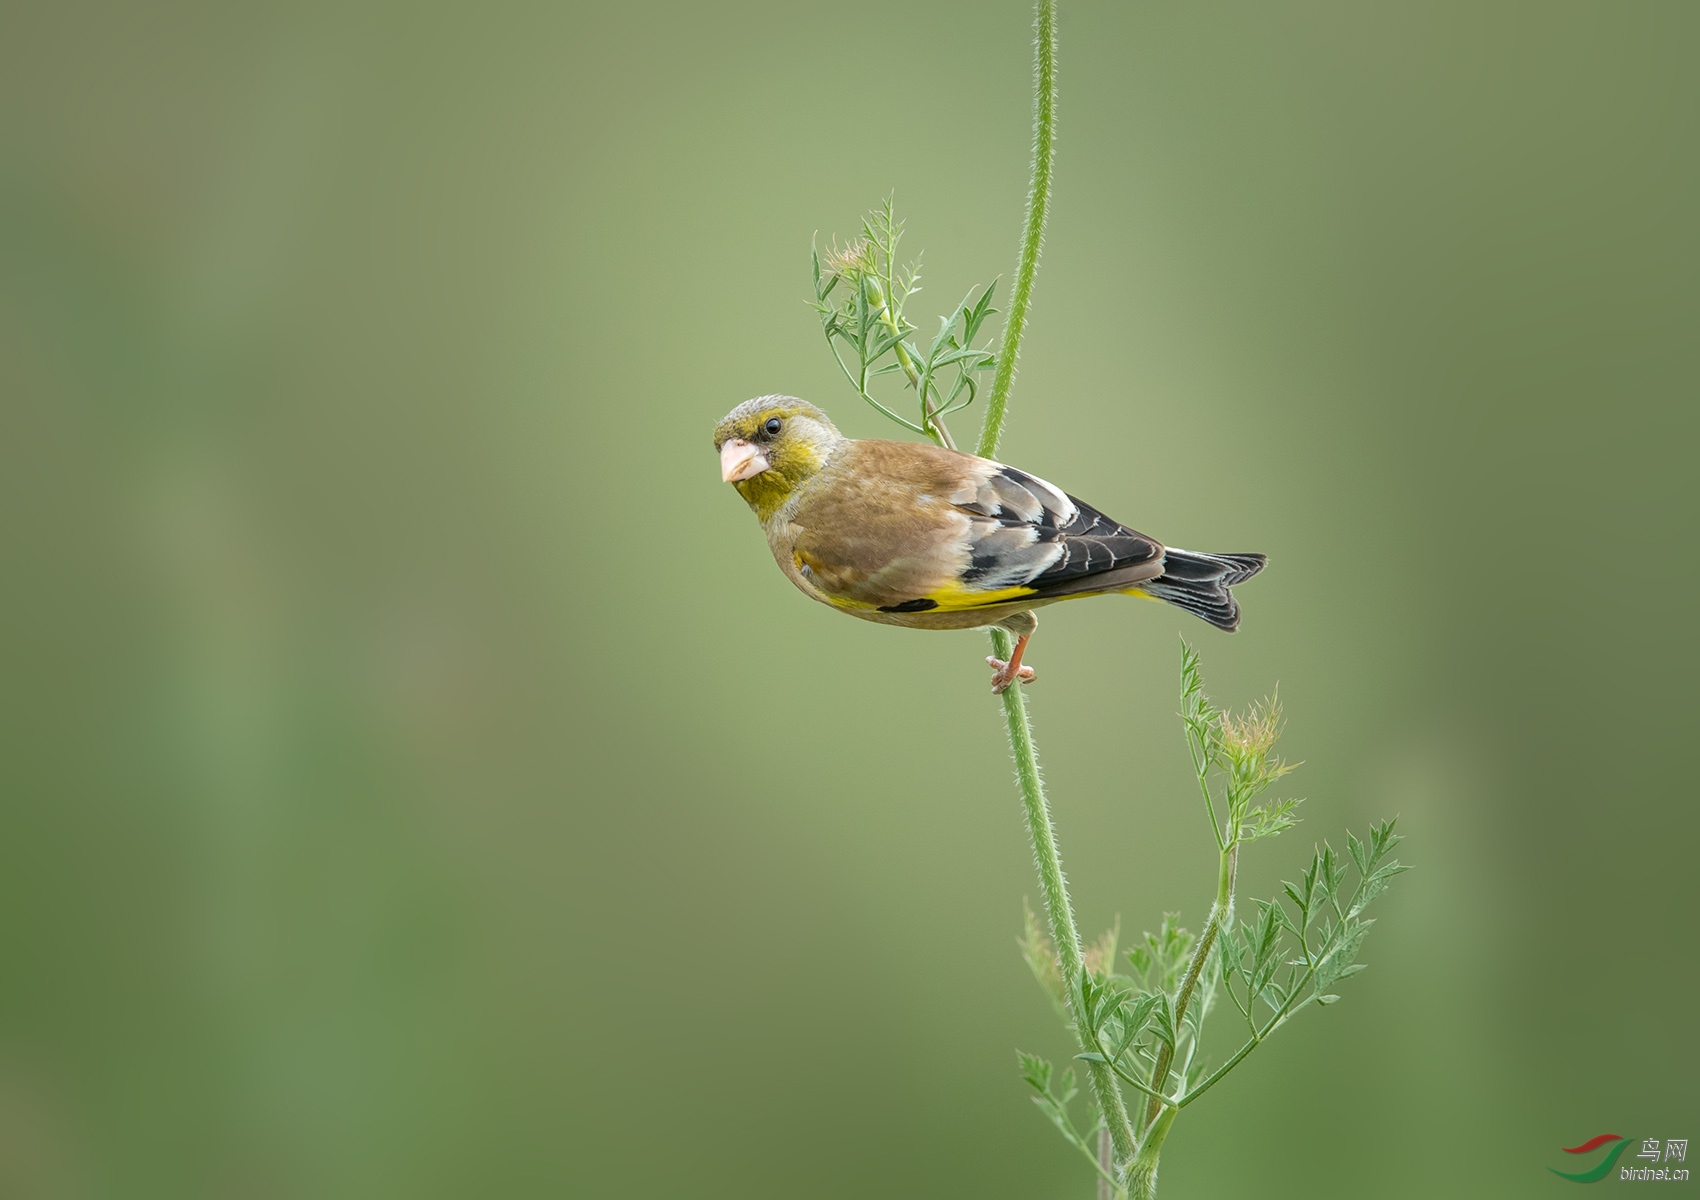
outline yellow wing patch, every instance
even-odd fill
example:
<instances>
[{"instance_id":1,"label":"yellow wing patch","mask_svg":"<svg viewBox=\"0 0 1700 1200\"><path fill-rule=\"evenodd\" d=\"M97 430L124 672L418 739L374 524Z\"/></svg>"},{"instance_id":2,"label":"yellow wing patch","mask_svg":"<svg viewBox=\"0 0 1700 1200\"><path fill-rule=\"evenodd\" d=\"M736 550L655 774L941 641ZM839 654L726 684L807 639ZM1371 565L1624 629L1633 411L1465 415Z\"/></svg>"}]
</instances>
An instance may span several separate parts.
<instances>
[{"instance_id":1,"label":"yellow wing patch","mask_svg":"<svg viewBox=\"0 0 1700 1200\"><path fill-rule=\"evenodd\" d=\"M877 601L857 597L852 590L866 580L824 562L804 549L794 547L792 559L799 573L831 604L842 609L869 610L880 607ZM987 607L1018 600L1033 595L1037 589L1021 586L977 590L954 579L931 591L893 600L893 604L930 600L933 606L918 611L943 612L963 611Z\"/></svg>"},{"instance_id":2,"label":"yellow wing patch","mask_svg":"<svg viewBox=\"0 0 1700 1200\"><path fill-rule=\"evenodd\" d=\"M954 581L926 594L926 598L934 601L937 607L936 611L959 611L999 604L1033 595L1036 589L1020 586L986 590L972 589Z\"/></svg>"}]
</instances>

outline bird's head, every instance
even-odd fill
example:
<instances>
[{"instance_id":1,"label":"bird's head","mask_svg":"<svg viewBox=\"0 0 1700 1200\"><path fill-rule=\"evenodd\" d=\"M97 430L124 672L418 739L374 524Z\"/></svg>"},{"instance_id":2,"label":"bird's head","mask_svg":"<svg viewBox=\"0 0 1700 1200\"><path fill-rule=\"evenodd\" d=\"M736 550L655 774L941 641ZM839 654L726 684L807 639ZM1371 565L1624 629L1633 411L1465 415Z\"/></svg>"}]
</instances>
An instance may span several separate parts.
<instances>
[{"instance_id":1,"label":"bird's head","mask_svg":"<svg viewBox=\"0 0 1700 1200\"><path fill-rule=\"evenodd\" d=\"M712 439L721 459L723 480L733 484L762 520L768 519L785 503L796 487L819 471L832 451L845 440L826 415L809 403L793 397L772 395L750 399L728 413L717 426Z\"/></svg>"}]
</instances>

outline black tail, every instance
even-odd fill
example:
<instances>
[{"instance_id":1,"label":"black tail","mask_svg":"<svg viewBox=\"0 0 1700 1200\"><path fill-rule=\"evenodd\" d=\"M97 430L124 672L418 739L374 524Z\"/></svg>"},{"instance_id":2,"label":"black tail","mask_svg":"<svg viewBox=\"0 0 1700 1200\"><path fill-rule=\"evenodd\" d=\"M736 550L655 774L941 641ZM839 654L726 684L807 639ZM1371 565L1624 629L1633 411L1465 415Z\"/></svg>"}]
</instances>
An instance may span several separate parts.
<instances>
[{"instance_id":1,"label":"black tail","mask_svg":"<svg viewBox=\"0 0 1700 1200\"><path fill-rule=\"evenodd\" d=\"M1205 554L1170 548L1165 551L1162 575L1139 585L1139 590L1183 609L1230 633L1238 628L1240 616L1239 606L1228 589L1256 574L1266 565L1266 556L1254 553L1232 554Z\"/></svg>"}]
</instances>

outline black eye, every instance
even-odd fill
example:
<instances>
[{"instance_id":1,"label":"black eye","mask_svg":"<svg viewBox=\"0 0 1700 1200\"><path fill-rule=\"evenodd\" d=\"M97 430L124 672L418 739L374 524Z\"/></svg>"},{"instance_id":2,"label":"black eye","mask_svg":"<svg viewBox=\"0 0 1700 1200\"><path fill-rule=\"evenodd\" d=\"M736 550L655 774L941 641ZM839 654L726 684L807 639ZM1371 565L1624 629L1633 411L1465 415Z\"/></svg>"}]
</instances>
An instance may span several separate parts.
<instances>
[{"instance_id":1,"label":"black eye","mask_svg":"<svg viewBox=\"0 0 1700 1200\"><path fill-rule=\"evenodd\" d=\"M779 418L775 417L768 419L763 425L763 431L770 436L777 435L780 431L782 423Z\"/></svg>"}]
</instances>

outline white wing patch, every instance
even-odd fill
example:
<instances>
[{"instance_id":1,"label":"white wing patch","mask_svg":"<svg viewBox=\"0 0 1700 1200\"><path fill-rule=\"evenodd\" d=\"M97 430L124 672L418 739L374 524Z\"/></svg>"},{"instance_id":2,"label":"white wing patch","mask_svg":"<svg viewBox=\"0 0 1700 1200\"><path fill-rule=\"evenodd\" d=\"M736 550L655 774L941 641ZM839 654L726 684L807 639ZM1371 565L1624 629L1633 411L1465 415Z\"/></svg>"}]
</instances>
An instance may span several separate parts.
<instances>
[{"instance_id":1,"label":"white wing patch","mask_svg":"<svg viewBox=\"0 0 1700 1200\"><path fill-rule=\"evenodd\" d=\"M1007 521L1013 520L1057 528L1066 527L1078 517L1078 508L1069 497L1054 485L1015 469L1000 465L983 482L960 489L950 497L951 504L987 517Z\"/></svg>"}]
</instances>

